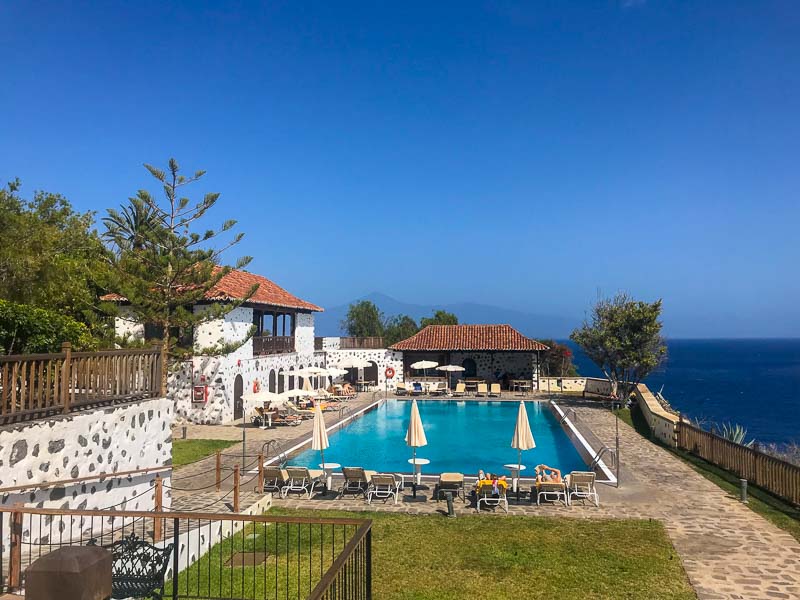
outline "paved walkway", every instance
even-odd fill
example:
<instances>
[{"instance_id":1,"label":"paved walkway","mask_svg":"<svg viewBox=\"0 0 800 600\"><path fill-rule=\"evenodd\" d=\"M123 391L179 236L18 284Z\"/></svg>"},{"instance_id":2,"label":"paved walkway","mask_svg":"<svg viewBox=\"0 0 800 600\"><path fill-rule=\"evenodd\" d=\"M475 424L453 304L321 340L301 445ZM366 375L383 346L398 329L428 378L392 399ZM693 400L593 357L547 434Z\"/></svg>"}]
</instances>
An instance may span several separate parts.
<instances>
[{"instance_id":1,"label":"paved walkway","mask_svg":"<svg viewBox=\"0 0 800 600\"><path fill-rule=\"evenodd\" d=\"M663 521L699 598L705 600L723 599L800 598L800 543L743 505L669 452L645 439L624 423L620 421L621 488L599 486L601 504L599 508L578 503L568 508L561 505L536 506L524 500L518 504L512 500L509 513L563 516L578 518L653 518ZM300 508L354 510L378 510L425 513L444 512L445 504L429 500L432 485L419 491L417 501L413 501L408 488L400 504L374 503L371 507L359 498L335 499L333 494L308 500L294 497L283 500L276 498L273 505ZM576 401L574 405L581 423L589 426L602 441L612 447L614 439L614 417L609 411ZM310 424L304 422L302 431L286 432L282 429L264 433L279 435L288 442L309 436ZM455 506L458 514L475 514L474 506L456 501ZM354 406L364 406L369 402L363 397L354 402ZM242 449L241 445L227 449L226 454L234 454ZM203 465L191 465L186 472L202 470ZM181 480L184 470L176 470L176 484ZM503 511L495 510L487 518L501 515ZM248 443L248 452L257 447Z\"/></svg>"}]
</instances>

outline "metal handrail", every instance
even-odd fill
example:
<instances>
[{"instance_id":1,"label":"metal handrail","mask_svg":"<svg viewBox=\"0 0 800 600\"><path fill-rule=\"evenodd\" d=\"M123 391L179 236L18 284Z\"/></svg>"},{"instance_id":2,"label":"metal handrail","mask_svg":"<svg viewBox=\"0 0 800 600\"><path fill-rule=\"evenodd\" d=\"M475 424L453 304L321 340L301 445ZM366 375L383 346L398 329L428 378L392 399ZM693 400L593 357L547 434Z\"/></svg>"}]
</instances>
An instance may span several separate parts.
<instances>
[{"instance_id":1,"label":"metal handrail","mask_svg":"<svg viewBox=\"0 0 800 600\"><path fill-rule=\"evenodd\" d=\"M266 441L262 446L262 454L265 461L269 460L271 456L269 452L270 448L272 448L273 453L272 457L278 459L278 463L281 464L285 463L288 459L288 455L278 440L272 439Z\"/></svg>"}]
</instances>

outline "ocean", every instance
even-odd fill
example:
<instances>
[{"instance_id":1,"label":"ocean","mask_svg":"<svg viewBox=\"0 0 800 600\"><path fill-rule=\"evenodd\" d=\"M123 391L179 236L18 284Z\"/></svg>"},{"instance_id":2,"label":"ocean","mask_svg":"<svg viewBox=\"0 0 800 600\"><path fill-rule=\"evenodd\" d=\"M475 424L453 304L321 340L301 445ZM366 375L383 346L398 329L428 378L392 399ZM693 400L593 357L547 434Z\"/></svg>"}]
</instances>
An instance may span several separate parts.
<instances>
[{"instance_id":1,"label":"ocean","mask_svg":"<svg viewBox=\"0 0 800 600\"><path fill-rule=\"evenodd\" d=\"M689 417L720 423L726 422L737 423L747 428L747 439L755 439L760 443L777 443L800 442L800 339L733 339L699 340L677 339L668 341L668 359L661 369L648 377L645 382L652 391L663 389L663 394L673 407ZM574 344L568 342L574 351L575 363L581 375L602 377L602 373Z\"/></svg>"}]
</instances>

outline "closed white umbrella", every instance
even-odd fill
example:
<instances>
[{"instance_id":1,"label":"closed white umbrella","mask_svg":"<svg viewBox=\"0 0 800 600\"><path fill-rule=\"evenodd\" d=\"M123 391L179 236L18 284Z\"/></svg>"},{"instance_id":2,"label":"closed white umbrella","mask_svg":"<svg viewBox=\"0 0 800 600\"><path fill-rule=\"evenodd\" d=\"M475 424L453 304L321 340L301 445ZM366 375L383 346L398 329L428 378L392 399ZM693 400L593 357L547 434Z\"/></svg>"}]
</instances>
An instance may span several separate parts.
<instances>
[{"instance_id":1,"label":"closed white umbrella","mask_svg":"<svg viewBox=\"0 0 800 600\"><path fill-rule=\"evenodd\" d=\"M519 406L517 419L513 438L510 447L518 449L518 467L521 467L521 451L526 450L534 449L536 446L530 427L525 404L522 400Z\"/></svg>"},{"instance_id":2,"label":"closed white umbrella","mask_svg":"<svg viewBox=\"0 0 800 600\"><path fill-rule=\"evenodd\" d=\"M405 438L406 444L413 448L412 454L412 458L416 459L416 448L428 445L416 400L412 401L409 426Z\"/></svg>"},{"instance_id":3,"label":"closed white umbrella","mask_svg":"<svg viewBox=\"0 0 800 600\"><path fill-rule=\"evenodd\" d=\"M320 404L318 404L315 409L313 421L312 440L312 449L320 451L321 457L321 463L325 465L324 450L329 447L329 443L323 415Z\"/></svg>"}]
</instances>

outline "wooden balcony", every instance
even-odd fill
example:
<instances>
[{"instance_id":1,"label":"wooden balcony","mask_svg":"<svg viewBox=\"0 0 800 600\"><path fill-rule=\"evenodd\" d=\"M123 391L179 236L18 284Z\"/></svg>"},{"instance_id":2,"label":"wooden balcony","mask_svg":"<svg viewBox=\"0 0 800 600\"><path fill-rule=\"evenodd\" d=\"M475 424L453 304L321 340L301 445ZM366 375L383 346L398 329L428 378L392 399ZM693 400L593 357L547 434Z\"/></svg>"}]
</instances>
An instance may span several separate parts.
<instances>
[{"instance_id":1,"label":"wooden balcony","mask_svg":"<svg viewBox=\"0 0 800 600\"><path fill-rule=\"evenodd\" d=\"M295 338L292 336L255 336L253 339L253 351L254 355L262 355L275 354L290 353L295 351Z\"/></svg>"}]
</instances>

